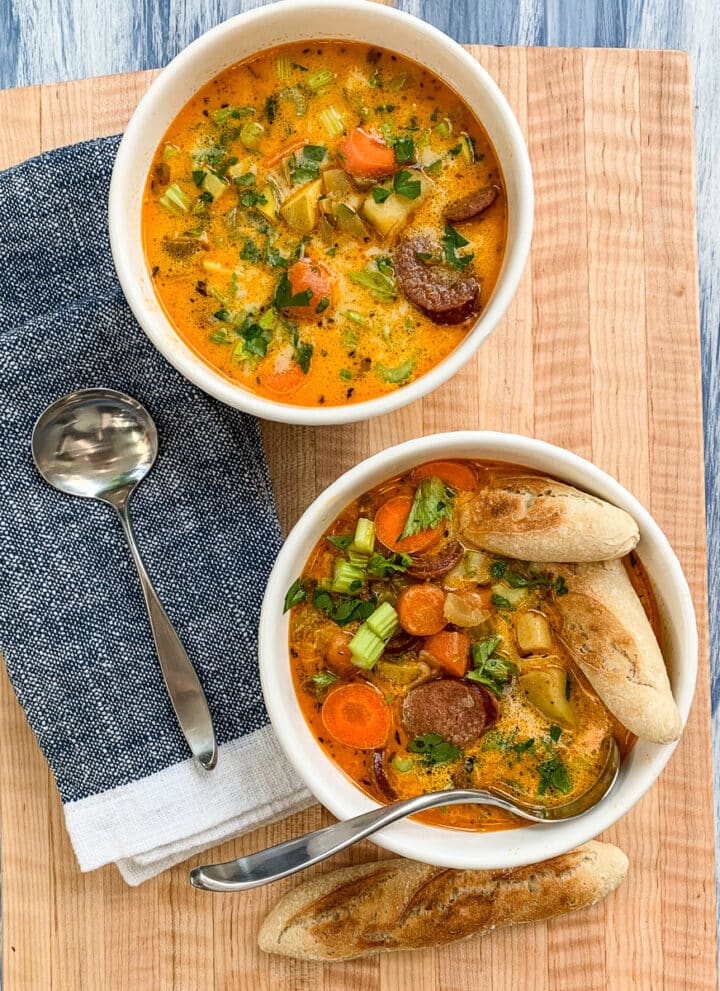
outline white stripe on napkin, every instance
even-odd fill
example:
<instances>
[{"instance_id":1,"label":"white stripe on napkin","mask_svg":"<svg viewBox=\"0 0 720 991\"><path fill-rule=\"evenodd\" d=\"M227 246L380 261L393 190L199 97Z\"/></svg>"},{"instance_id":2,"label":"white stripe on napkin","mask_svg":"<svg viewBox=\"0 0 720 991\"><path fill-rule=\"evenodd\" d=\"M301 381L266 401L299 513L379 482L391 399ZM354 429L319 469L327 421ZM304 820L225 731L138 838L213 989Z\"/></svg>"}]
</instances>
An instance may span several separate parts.
<instances>
[{"instance_id":1,"label":"white stripe on napkin","mask_svg":"<svg viewBox=\"0 0 720 991\"><path fill-rule=\"evenodd\" d=\"M65 805L64 810L67 827L81 870L89 871L109 863L115 863L128 884L137 885L208 847L285 817L312 804L313 798L300 781L284 755L270 727L265 728L220 746L217 767L209 773L191 758L145 778Z\"/></svg>"}]
</instances>

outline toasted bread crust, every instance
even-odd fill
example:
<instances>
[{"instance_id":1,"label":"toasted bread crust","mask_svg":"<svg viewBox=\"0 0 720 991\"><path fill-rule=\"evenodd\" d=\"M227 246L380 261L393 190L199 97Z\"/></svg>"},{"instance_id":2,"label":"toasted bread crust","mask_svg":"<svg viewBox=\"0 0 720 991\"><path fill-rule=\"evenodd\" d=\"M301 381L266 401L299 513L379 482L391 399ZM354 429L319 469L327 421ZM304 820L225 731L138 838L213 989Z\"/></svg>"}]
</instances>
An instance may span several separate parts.
<instances>
[{"instance_id":1,"label":"toasted bread crust","mask_svg":"<svg viewBox=\"0 0 720 991\"><path fill-rule=\"evenodd\" d=\"M622 724L639 737L657 743L667 743L677 739L682 731L682 722L671 690L663 656L644 610L621 561L613 561L568 565L562 564L550 565L549 572L564 577L569 593L557 599L556 607L561 619L561 627L556 631L604 703Z\"/></svg>"},{"instance_id":2,"label":"toasted bread crust","mask_svg":"<svg viewBox=\"0 0 720 991\"><path fill-rule=\"evenodd\" d=\"M551 918L592 904L616 888L627 874L628 858L614 845L592 841L573 851L540 864L505 870L450 870L402 859L392 859L333 871L304 882L287 894L266 917L259 933L259 945L262 950L308 960L343 960L383 951L425 947L486 934L495 928Z\"/></svg>"},{"instance_id":3,"label":"toasted bread crust","mask_svg":"<svg viewBox=\"0 0 720 991\"><path fill-rule=\"evenodd\" d=\"M631 516L619 508L572 487L544 477L511 475L500 479L494 484L458 497L457 506L458 529L464 540L481 549L518 559L545 562L560 560L574 562L606 560L621 557L634 548L639 540L639 529Z\"/></svg>"}]
</instances>

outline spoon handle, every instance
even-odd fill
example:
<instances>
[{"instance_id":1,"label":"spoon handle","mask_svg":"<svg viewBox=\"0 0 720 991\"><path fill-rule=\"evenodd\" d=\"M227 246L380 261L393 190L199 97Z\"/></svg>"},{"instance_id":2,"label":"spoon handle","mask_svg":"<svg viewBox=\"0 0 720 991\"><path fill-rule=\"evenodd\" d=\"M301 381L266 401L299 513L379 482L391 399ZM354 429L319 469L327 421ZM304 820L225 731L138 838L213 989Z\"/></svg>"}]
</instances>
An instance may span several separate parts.
<instances>
[{"instance_id":1,"label":"spoon handle","mask_svg":"<svg viewBox=\"0 0 720 991\"><path fill-rule=\"evenodd\" d=\"M139 552L125 501L115 506L121 521L141 583L161 670L178 722L193 755L206 769L211 770L217 762L217 745L211 717L205 694L196 672L149 579Z\"/></svg>"},{"instance_id":2,"label":"spoon handle","mask_svg":"<svg viewBox=\"0 0 720 991\"><path fill-rule=\"evenodd\" d=\"M537 821L534 816L524 813L514 805L486 791L453 789L423 795L384 806L235 860L220 864L201 866L190 871L190 882L196 888L222 892L243 890L267 884L321 862L397 820L417 812L444 805L466 803L494 805L511 811L525 818Z\"/></svg>"}]
</instances>

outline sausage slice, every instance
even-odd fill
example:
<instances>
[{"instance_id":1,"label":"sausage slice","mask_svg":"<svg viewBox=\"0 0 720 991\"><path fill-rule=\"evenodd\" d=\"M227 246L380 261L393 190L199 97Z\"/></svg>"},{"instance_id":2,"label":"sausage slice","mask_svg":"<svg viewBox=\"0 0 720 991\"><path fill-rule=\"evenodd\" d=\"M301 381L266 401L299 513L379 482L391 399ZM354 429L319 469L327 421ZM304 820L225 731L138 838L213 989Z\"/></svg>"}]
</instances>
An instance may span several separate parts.
<instances>
[{"instance_id":1,"label":"sausage slice","mask_svg":"<svg viewBox=\"0 0 720 991\"><path fill-rule=\"evenodd\" d=\"M403 703L402 722L408 733L413 737L432 732L459 746L463 746L478 738L492 721L495 709L491 699L486 704L484 688L460 680L444 678L420 685L409 692Z\"/></svg>"},{"instance_id":2,"label":"sausage slice","mask_svg":"<svg viewBox=\"0 0 720 991\"><path fill-rule=\"evenodd\" d=\"M445 217L449 223L460 223L474 218L490 207L495 201L500 191L498 186L492 185L477 190L447 206L445 213Z\"/></svg>"},{"instance_id":3,"label":"sausage slice","mask_svg":"<svg viewBox=\"0 0 720 991\"><path fill-rule=\"evenodd\" d=\"M418 256L433 255L437 252L437 245L429 235L419 234L400 241L394 252L394 264L396 279L406 298L420 309L435 323L449 325L462 323L477 310L480 291L480 284L474 275L465 275L440 263L428 263Z\"/></svg>"}]
</instances>

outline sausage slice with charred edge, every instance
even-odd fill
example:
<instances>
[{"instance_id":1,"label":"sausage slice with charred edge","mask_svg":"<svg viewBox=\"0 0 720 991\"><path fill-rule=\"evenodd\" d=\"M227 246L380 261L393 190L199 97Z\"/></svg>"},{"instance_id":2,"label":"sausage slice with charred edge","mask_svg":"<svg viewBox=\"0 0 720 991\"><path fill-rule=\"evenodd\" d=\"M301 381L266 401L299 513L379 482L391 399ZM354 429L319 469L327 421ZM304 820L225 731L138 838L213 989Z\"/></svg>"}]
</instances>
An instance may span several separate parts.
<instances>
[{"instance_id":1,"label":"sausage slice with charred edge","mask_svg":"<svg viewBox=\"0 0 720 991\"><path fill-rule=\"evenodd\" d=\"M477 190L457 201L448 205L445 211L445 218L450 223L460 223L474 218L482 213L494 203L500 191L499 186L491 185Z\"/></svg>"},{"instance_id":2,"label":"sausage slice with charred edge","mask_svg":"<svg viewBox=\"0 0 720 991\"><path fill-rule=\"evenodd\" d=\"M424 261L422 256L436 254L437 247L432 238L419 233L400 242L394 251L394 264L396 279L406 298L421 310L435 323L449 325L462 323L477 311L480 292L480 284L474 275L464 275L440 263Z\"/></svg>"}]
</instances>

